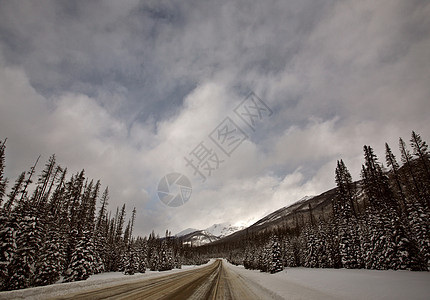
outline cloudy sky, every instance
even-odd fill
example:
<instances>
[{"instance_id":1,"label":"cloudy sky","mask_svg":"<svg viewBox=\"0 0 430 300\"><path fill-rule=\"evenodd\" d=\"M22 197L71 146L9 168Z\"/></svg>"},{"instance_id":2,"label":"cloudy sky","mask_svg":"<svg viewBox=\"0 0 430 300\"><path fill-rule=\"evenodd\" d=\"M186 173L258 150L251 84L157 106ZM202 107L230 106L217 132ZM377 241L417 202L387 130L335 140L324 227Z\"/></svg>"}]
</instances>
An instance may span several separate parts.
<instances>
[{"instance_id":1,"label":"cloudy sky","mask_svg":"<svg viewBox=\"0 0 430 300\"><path fill-rule=\"evenodd\" d=\"M412 130L418 131L426 141L430 140L430 5L429 1L305 1L301 0L277 1L155 1L0 1L0 139L8 138L6 155L7 175L13 181L21 171L28 170L40 153L44 162L54 152L60 164L69 168L70 174L84 168L88 177L98 179L111 191L110 208L126 203L129 217L134 206L137 210L136 234L147 235L152 229L162 234L167 228L174 233L189 227L204 228L219 222L251 223L268 213L308 195L318 194L334 186L335 160L343 158L355 179L359 178L363 144L372 145L382 161L385 141L395 150L400 136L408 140ZM180 172L192 180L193 194L185 205L173 209L165 205L156 197L159 179L170 172ZM227 157L209 137L227 116L249 136ZM252 131L233 111L252 91L274 112L270 115L263 113ZM184 160L191 157L202 144L222 161L204 182Z\"/></svg>"}]
</instances>

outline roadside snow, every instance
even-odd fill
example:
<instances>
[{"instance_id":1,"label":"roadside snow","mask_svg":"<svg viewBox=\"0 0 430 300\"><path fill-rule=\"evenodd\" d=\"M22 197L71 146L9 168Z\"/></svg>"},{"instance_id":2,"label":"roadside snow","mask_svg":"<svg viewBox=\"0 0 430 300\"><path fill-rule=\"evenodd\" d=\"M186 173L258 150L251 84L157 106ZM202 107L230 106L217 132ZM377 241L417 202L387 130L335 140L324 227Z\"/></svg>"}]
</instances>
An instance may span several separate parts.
<instances>
[{"instance_id":1,"label":"roadside snow","mask_svg":"<svg viewBox=\"0 0 430 300\"><path fill-rule=\"evenodd\" d=\"M331 269L288 268L281 272L275 274L263 273L256 270L247 270L242 266L234 266L224 261L227 267L244 279L250 287L256 290L261 289L268 291L272 298L283 299L379 299L430 299L430 272L394 271Z\"/></svg>"},{"instance_id":2,"label":"roadside snow","mask_svg":"<svg viewBox=\"0 0 430 300\"><path fill-rule=\"evenodd\" d=\"M192 265L182 266L182 269L176 269L160 272L147 270L145 274L137 273L134 275L125 275L121 272L109 272L93 275L85 281L72 282L68 283L58 283L51 285L24 289L4 292L0 292L0 299L44 299L57 297L73 293L83 292L101 287L101 286L106 287L128 282L138 281L147 278L154 278L163 276L174 273L186 271L187 270L200 268L208 264L198 266ZM207 263L209 264L213 263L214 259Z\"/></svg>"}]
</instances>

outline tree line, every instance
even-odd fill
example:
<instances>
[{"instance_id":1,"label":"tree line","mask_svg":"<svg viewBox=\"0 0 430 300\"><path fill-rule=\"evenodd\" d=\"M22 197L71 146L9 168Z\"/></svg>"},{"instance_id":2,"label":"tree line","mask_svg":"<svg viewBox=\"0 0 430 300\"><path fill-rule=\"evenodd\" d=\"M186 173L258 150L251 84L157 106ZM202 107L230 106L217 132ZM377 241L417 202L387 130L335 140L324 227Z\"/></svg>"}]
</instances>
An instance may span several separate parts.
<instances>
[{"instance_id":1,"label":"tree line","mask_svg":"<svg viewBox=\"0 0 430 300\"><path fill-rule=\"evenodd\" d=\"M126 207L117 208L114 214L108 211L109 188L102 190L100 182L88 179L83 170L68 177L67 169L57 164L55 154L49 158L40 174L36 177L35 172L40 156L28 172L22 172L8 191L7 187L9 182L4 176L6 139L0 145L0 290L10 290L50 284L61 281L66 282L84 280L93 274L110 271L120 271L130 275L139 272L143 273L146 269L162 271L181 267L183 262L196 263L183 247L181 242L171 237L167 230L165 237L161 238L153 232L147 237L132 236L136 213L134 208L130 219L126 219Z\"/></svg>"},{"instance_id":2,"label":"tree line","mask_svg":"<svg viewBox=\"0 0 430 300\"><path fill-rule=\"evenodd\" d=\"M410 140L411 152L402 138L398 139L402 162L398 162L389 145L385 144L385 156L386 166L382 165L371 146L363 146L364 160L361 172L361 180L353 182L352 177L343 160L337 161L335 172L336 194L331 200L332 213L329 218L319 216L309 208L309 221L301 226L288 226L283 224L274 229L245 234L233 241L204 246L195 249L200 255L225 257L235 264L242 264L249 269L258 269L265 272L279 272L285 267L337 268L357 269L362 268L383 270L387 269L402 270L428 271L430 266L430 154L427 143L417 133L413 132Z\"/></svg>"}]
</instances>

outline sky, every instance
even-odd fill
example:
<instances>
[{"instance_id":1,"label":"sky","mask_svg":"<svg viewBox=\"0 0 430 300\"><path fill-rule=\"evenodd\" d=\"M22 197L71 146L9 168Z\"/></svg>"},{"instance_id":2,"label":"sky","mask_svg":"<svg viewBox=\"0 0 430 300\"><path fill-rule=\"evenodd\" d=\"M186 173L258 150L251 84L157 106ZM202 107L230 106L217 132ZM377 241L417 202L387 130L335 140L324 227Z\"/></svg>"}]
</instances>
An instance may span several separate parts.
<instances>
[{"instance_id":1,"label":"sky","mask_svg":"<svg viewBox=\"0 0 430 300\"><path fill-rule=\"evenodd\" d=\"M134 206L137 211L134 235L147 235L153 230L161 234L167 229L175 233L187 228L206 228L216 223L251 224L270 212L293 203L304 196L317 195L335 186L334 173L337 159L343 159L355 180L360 178L363 145L371 145L380 159L384 163L384 143L388 142L396 155L399 137L409 140L412 129L430 142L430 2L413 0L347 1L268 0L264 1L0 1L0 139L8 138L6 153L6 175L12 183L21 172L29 169L39 155L44 162L55 152L59 164L68 168L70 175L84 169L89 178L100 179L103 187L110 186L109 210L126 203L128 218ZM175 172L182 174L192 183L192 195L183 206L169 208L157 196L158 182L166 175ZM194 171L193 164L206 178ZM205 154L205 162L197 160ZM245 121L255 121L250 127Z\"/></svg>"}]
</instances>

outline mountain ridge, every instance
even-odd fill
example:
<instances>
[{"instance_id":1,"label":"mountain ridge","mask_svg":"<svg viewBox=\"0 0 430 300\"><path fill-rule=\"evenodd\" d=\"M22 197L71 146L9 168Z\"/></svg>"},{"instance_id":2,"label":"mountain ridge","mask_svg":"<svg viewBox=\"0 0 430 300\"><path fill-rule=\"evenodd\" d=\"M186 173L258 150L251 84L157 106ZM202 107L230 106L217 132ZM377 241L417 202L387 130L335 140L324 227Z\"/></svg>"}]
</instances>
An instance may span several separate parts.
<instances>
[{"instance_id":1,"label":"mountain ridge","mask_svg":"<svg viewBox=\"0 0 430 300\"><path fill-rule=\"evenodd\" d=\"M243 226L234 226L229 222L228 222L214 224L207 228L200 230L192 228L188 228L176 234L175 236L181 239L184 244L188 244L194 246L199 246L204 245L208 243L214 242L232 234L247 227Z\"/></svg>"}]
</instances>

